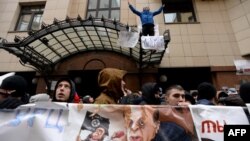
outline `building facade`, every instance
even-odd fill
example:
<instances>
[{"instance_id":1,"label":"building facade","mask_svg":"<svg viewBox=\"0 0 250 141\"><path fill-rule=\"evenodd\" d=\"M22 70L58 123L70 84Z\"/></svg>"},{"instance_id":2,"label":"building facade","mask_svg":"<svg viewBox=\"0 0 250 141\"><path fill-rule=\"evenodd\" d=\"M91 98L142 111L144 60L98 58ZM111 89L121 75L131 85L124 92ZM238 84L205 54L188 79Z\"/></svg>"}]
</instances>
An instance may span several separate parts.
<instances>
[{"instance_id":1,"label":"building facade","mask_svg":"<svg viewBox=\"0 0 250 141\"><path fill-rule=\"evenodd\" d=\"M65 52L60 52L60 48L65 47L71 49L66 42L73 45L76 49L71 55L70 51L64 58L54 62L55 64L52 71L42 74L36 71L36 66L27 64L21 57L14 53L8 52L8 46L3 45L0 51L0 70L1 74L8 72L16 72L27 76L34 87L34 92L45 92L49 84L60 77L69 76L75 81L80 92L85 94L98 93L86 88L97 87L96 77L99 70L105 67L112 67L128 70L128 87L135 91L140 89L141 84L147 81L159 81L165 87L172 84L181 84L188 90L195 89L200 82L207 81L211 82L219 89L224 86L233 87L237 87L243 82L250 81L249 75L236 75L236 69L234 64L234 60L248 60L250 55L250 0L130 0L130 2L136 9L141 10L147 5L153 11L165 4L163 12L154 18L159 30L159 34L163 35L166 30L170 31L171 40L161 58L159 63L147 65L146 67L140 68L137 62L125 53L111 50L105 48L106 44L102 42L95 46L96 50L91 50L79 51L77 47L82 47L71 38L70 31L58 29L49 30L62 21L70 21L70 19L78 19L103 18L133 27L138 27L140 24L140 18L130 11L127 0L0 0L0 37L8 42L18 43L21 49L23 43L29 39L33 41L33 46L37 42L45 45L46 49L52 46L52 50L59 56ZM112 29L107 29L105 24L105 31L112 48ZM95 38L88 34L89 42L97 42L103 38L99 33ZM54 59L48 59L50 54L43 53L43 48L37 51L42 55L46 54L44 59L50 61ZM65 43L58 38L63 34L61 38L69 38ZM82 38L81 43L86 46L88 41ZM45 38L37 38L32 32L34 32L41 37L43 34ZM48 37L50 45L44 43ZM82 29L73 27L75 32ZM53 40L57 40L55 44L51 45ZM46 31L46 33L37 33L39 32ZM139 52L139 56L144 52ZM98 41L94 40L98 37ZM99 32L99 29L94 29Z\"/></svg>"}]
</instances>

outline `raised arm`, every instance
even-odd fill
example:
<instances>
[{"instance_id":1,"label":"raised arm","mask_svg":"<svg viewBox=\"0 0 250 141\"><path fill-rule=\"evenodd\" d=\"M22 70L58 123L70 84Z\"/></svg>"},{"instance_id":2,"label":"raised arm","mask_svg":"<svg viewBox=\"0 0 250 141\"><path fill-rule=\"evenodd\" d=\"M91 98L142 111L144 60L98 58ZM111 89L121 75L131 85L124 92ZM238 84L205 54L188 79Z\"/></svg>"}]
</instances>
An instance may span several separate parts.
<instances>
[{"instance_id":1,"label":"raised arm","mask_svg":"<svg viewBox=\"0 0 250 141\"><path fill-rule=\"evenodd\" d=\"M141 14L141 12L140 12L133 7L130 3L129 0L128 0L128 4L131 11L137 15L140 16Z\"/></svg>"},{"instance_id":2,"label":"raised arm","mask_svg":"<svg viewBox=\"0 0 250 141\"><path fill-rule=\"evenodd\" d=\"M166 5L162 5L159 9L153 12L153 16L160 14L165 6Z\"/></svg>"}]
</instances>

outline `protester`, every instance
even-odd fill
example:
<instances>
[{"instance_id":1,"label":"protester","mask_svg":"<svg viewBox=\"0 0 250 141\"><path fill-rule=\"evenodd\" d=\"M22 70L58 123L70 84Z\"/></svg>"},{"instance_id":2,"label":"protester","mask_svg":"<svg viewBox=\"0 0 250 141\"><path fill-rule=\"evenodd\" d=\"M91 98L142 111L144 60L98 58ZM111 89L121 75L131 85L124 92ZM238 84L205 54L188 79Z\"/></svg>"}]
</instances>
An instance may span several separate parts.
<instances>
[{"instance_id":1,"label":"protester","mask_svg":"<svg viewBox=\"0 0 250 141\"><path fill-rule=\"evenodd\" d=\"M122 97L120 101L120 104L127 104L134 105L132 104L138 105L141 101L141 95L137 92L133 92L130 94Z\"/></svg>"},{"instance_id":2,"label":"protester","mask_svg":"<svg viewBox=\"0 0 250 141\"><path fill-rule=\"evenodd\" d=\"M250 103L250 82L246 82L246 83L241 84L239 90L239 92L240 96L245 103Z\"/></svg>"},{"instance_id":3,"label":"protester","mask_svg":"<svg viewBox=\"0 0 250 141\"><path fill-rule=\"evenodd\" d=\"M220 103L220 105L229 106L246 106L244 102L241 98L240 95L236 94L234 95L229 96L221 98L220 98L218 103Z\"/></svg>"},{"instance_id":4,"label":"protester","mask_svg":"<svg viewBox=\"0 0 250 141\"><path fill-rule=\"evenodd\" d=\"M173 85L168 88L167 89L165 93L166 94L165 97L166 105L177 106L181 103L185 102L185 90L181 87L183 86L177 85Z\"/></svg>"},{"instance_id":5,"label":"protester","mask_svg":"<svg viewBox=\"0 0 250 141\"><path fill-rule=\"evenodd\" d=\"M195 99L195 104L197 102L198 92L199 91L193 90L194 91L190 92L193 98Z\"/></svg>"},{"instance_id":6,"label":"protester","mask_svg":"<svg viewBox=\"0 0 250 141\"><path fill-rule=\"evenodd\" d=\"M187 105L191 104L189 105L194 105L196 102L193 96L187 91L185 91L185 101L187 104Z\"/></svg>"},{"instance_id":7,"label":"protester","mask_svg":"<svg viewBox=\"0 0 250 141\"><path fill-rule=\"evenodd\" d=\"M104 68L99 72L98 79L98 83L101 91L100 95L96 98L94 103L97 104L117 104L120 99L124 96L125 86L126 83L124 82L123 77L125 76L126 72L126 71L114 68Z\"/></svg>"},{"instance_id":8,"label":"protester","mask_svg":"<svg viewBox=\"0 0 250 141\"><path fill-rule=\"evenodd\" d=\"M55 86L55 90L54 92L52 101L55 102L62 102L75 103L79 103L80 101L80 99L75 89L75 85L73 81L67 78L63 78L59 80L58 80Z\"/></svg>"},{"instance_id":9,"label":"protester","mask_svg":"<svg viewBox=\"0 0 250 141\"><path fill-rule=\"evenodd\" d=\"M216 101L217 105L225 105L224 101L227 96L228 98L228 94L224 91L218 91L216 95Z\"/></svg>"},{"instance_id":10,"label":"protester","mask_svg":"<svg viewBox=\"0 0 250 141\"><path fill-rule=\"evenodd\" d=\"M157 83L152 82L148 82L144 84L143 85L141 89L142 93L142 99L140 103L138 104L143 105L147 104L150 105L157 105L161 104L160 93L160 88L157 84Z\"/></svg>"},{"instance_id":11,"label":"protester","mask_svg":"<svg viewBox=\"0 0 250 141\"><path fill-rule=\"evenodd\" d=\"M197 89L198 91L198 95L196 104L209 105L215 105L216 101L215 103L216 97L216 92L217 92L215 87L210 83L206 82L203 82L199 84Z\"/></svg>"},{"instance_id":12,"label":"protester","mask_svg":"<svg viewBox=\"0 0 250 141\"><path fill-rule=\"evenodd\" d=\"M83 97L82 100L83 103L94 103L94 98L92 96L88 95L87 95Z\"/></svg>"},{"instance_id":13,"label":"protester","mask_svg":"<svg viewBox=\"0 0 250 141\"><path fill-rule=\"evenodd\" d=\"M190 141L192 140L192 136L188 134L188 133L184 127L186 126L182 126L181 126L175 122L161 122L160 124L160 128L155 140L156 141ZM173 85L168 88L167 89L165 93L166 95L165 99L166 101L166 105L172 106L185 105L186 105L185 100L185 90L179 85ZM180 115L182 114L182 110L184 109L186 112L186 109L179 108L177 110L176 108L176 113ZM191 120L191 115L189 111L188 113L184 113L188 115L183 118L190 118ZM185 123L184 119L182 119L184 123L185 124L191 124L189 123ZM178 121L176 117L175 119L177 121ZM186 106L185 108L187 108ZM186 125L187 126L189 125Z\"/></svg>"},{"instance_id":14,"label":"protester","mask_svg":"<svg viewBox=\"0 0 250 141\"><path fill-rule=\"evenodd\" d=\"M29 95L28 97L27 91L28 85L26 79L21 76L17 75L13 75L8 77L3 80L1 85L0 88L0 109L5 109L3 108L10 109L14 109L21 105L26 104L28 103Z\"/></svg>"},{"instance_id":15,"label":"protester","mask_svg":"<svg viewBox=\"0 0 250 141\"><path fill-rule=\"evenodd\" d=\"M141 12L137 10L131 5L129 0L128 0L128 4L131 11L140 17L141 22L142 26L142 35L145 36L149 35L150 36L154 36L155 32L154 31L154 26L155 26L153 17L161 13L163 9L164 5L157 10L158 11L151 12L149 7L144 7L142 12Z\"/></svg>"}]
</instances>

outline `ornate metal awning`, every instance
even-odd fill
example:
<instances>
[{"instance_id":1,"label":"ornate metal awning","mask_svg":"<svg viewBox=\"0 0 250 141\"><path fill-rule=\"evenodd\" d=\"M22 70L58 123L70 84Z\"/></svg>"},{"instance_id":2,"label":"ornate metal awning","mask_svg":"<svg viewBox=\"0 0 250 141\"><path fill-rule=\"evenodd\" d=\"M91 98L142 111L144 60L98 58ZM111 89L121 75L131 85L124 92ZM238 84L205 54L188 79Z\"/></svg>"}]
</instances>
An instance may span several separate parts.
<instances>
[{"instance_id":1,"label":"ornate metal awning","mask_svg":"<svg viewBox=\"0 0 250 141\"><path fill-rule=\"evenodd\" d=\"M161 61L165 50L159 51L155 52L150 50L142 50L140 40L137 44L135 48L124 48L117 45L119 31L126 30L130 27L121 23L115 20L109 20L102 18L93 18L91 17L83 21L79 15L76 19L65 18L67 20L61 21L55 19L52 25L47 25L43 23L41 29L37 31L30 31L28 37L23 38L16 36L13 42L9 42L4 39L0 39L0 47L20 58L20 63L24 65L30 65L34 67L37 71L45 72L52 71L57 63L66 58L79 53L89 51L110 51L122 54L132 58L138 63L140 67L144 67L150 64L159 64ZM132 28L131 32L138 32ZM165 49L166 49L167 45L166 44Z\"/></svg>"}]
</instances>

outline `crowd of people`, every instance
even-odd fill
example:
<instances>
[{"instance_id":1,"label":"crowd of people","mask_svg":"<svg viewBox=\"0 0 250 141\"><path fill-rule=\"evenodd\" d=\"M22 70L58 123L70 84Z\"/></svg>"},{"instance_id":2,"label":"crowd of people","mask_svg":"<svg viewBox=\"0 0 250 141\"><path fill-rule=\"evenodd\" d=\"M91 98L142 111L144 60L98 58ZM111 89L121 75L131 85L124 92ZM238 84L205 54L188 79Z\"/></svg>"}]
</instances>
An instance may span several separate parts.
<instances>
[{"instance_id":1,"label":"crowd of people","mask_svg":"<svg viewBox=\"0 0 250 141\"><path fill-rule=\"evenodd\" d=\"M155 82L148 82L144 83L139 91L133 92L126 87L126 83L124 80L124 76L126 75L126 71L114 68L105 68L99 72L98 81L101 92L98 97L95 98L90 95L86 95L81 98L77 93L74 82L68 78L63 78L57 81L54 92L51 96L45 93L42 93L31 96L27 93L28 84L24 77L17 75L10 76L4 79L1 84L0 89L0 108L8 108L13 109L23 104L32 103L39 101L67 102L70 103L84 103L107 104L119 104L142 105L169 105L176 106L187 105L191 104L216 105L239 106L245 106L245 103L250 103L250 82L242 83L238 91L233 88L217 90L213 84L207 82L203 82L198 85L196 91L189 92L185 90L179 84L170 86L166 90L162 90L159 84Z\"/></svg>"},{"instance_id":2,"label":"crowd of people","mask_svg":"<svg viewBox=\"0 0 250 141\"><path fill-rule=\"evenodd\" d=\"M126 71L114 68L105 68L100 71L97 80L101 91L98 97L94 99L91 95L86 95L81 98L77 93L74 82L68 78L63 78L57 81L54 92L51 96L45 93L42 93L31 96L27 93L28 84L24 77L17 75L9 76L3 80L0 86L0 109L14 109L21 105L29 103L34 103L40 101L56 102L98 104L112 104L135 105L163 105L175 107L199 104L214 106L246 106L245 104L250 102L250 82L247 82L240 85L239 91L230 88L230 89L217 90L213 84L207 82L203 82L198 85L196 91L188 92L182 86L177 84L168 87L164 90L155 82L148 82L142 85L141 89L137 92L133 92L126 87L125 77L127 73ZM187 125L179 115L185 113L182 108L170 112L163 109L158 111L158 113L155 111L152 112L154 116L152 117L155 128L154 132L158 131L153 137L155 141L178 141L182 140L189 141L193 140L191 134L189 134L191 126ZM145 114L142 109L142 113L138 112L130 112L135 109L130 109L125 111L125 117L127 112L129 116L134 117L129 120L134 120L134 123L141 123L136 125L136 129L128 122L128 128L134 133L145 125L142 123L141 118ZM187 118L189 114L184 117ZM168 122L173 120L175 122ZM168 115L164 114L168 112Z\"/></svg>"}]
</instances>

